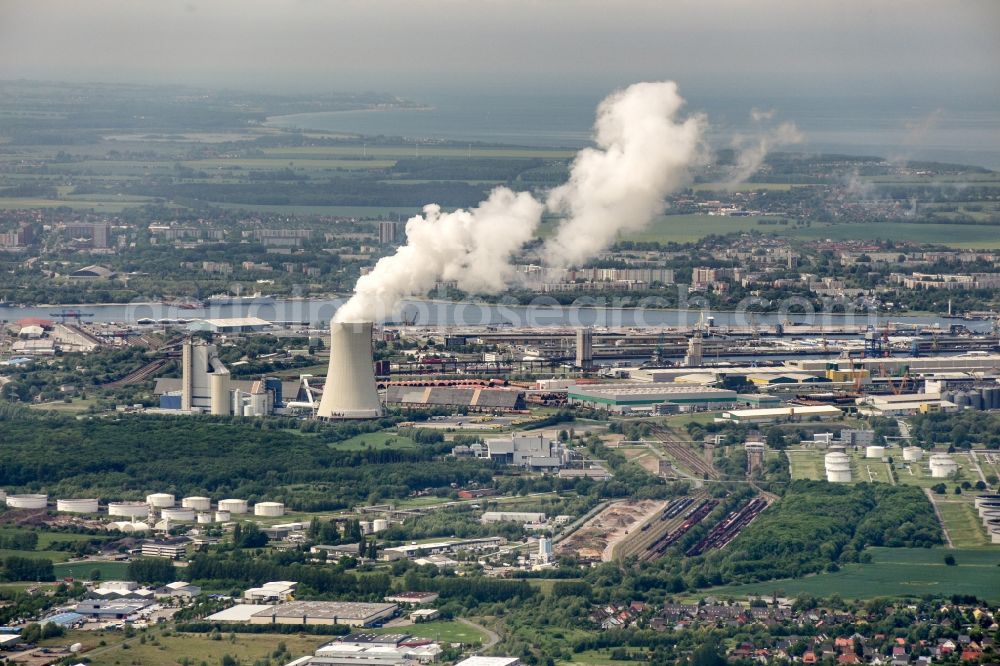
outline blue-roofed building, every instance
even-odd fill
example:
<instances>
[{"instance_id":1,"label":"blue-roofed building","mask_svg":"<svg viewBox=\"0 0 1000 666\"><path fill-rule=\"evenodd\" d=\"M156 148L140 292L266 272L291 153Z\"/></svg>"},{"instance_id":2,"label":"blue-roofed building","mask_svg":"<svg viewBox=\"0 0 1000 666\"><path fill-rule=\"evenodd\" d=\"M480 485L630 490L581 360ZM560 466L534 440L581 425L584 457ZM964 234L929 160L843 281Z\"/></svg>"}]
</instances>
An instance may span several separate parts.
<instances>
[{"instance_id":1,"label":"blue-roofed building","mask_svg":"<svg viewBox=\"0 0 1000 666\"><path fill-rule=\"evenodd\" d=\"M84 620L85 616L79 613L73 612L64 612L52 616L41 621L42 624L52 623L65 628L70 627Z\"/></svg>"}]
</instances>

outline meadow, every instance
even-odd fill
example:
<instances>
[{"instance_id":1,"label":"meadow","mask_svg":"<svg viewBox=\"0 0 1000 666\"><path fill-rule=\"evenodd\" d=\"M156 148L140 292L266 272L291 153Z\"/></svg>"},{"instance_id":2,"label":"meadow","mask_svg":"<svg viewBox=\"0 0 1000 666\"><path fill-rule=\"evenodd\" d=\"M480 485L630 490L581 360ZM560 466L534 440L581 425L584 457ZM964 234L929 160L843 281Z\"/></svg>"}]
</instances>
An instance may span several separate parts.
<instances>
[{"instance_id":1,"label":"meadow","mask_svg":"<svg viewBox=\"0 0 1000 666\"><path fill-rule=\"evenodd\" d=\"M865 551L872 554L873 562L863 564L847 564L839 572L819 574L798 579L783 579L759 583L712 588L705 591L705 595L724 596L795 596L803 594L828 597L836 593L846 599L867 599L879 597L919 597L929 594L948 596L955 594L975 595L993 602L1000 601L1000 549L944 549L872 548ZM955 556L956 566L948 566L943 561L947 555Z\"/></svg>"}]
</instances>

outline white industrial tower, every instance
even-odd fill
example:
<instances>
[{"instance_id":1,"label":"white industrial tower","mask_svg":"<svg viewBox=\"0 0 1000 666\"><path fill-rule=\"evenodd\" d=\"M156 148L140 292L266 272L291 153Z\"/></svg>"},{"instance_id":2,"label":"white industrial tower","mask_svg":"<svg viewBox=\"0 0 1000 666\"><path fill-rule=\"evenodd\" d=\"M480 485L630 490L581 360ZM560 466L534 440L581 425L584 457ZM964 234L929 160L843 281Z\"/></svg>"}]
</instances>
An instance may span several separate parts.
<instances>
[{"instance_id":1,"label":"white industrial tower","mask_svg":"<svg viewBox=\"0 0 1000 666\"><path fill-rule=\"evenodd\" d=\"M228 415L232 414L230 390L230 374L219 358L215 345L208 344L203 340L186 339L182 347L182 386L181 409L185 411L209 411L214 415Z\"/></svg>"},{"instance_id":2,"label":"white industrial tower","mask_svg":"<svg viewBox=\"0 0 1000 666\"><path fill-rule=\"evenodd\" d=\"M375 381L372 344L372 322L353 322L345 323L331 322L330 360L327 378L317 412L317 417L325 419L351 419L378 418L383 412Z\"/></svg>"}]
</instances>

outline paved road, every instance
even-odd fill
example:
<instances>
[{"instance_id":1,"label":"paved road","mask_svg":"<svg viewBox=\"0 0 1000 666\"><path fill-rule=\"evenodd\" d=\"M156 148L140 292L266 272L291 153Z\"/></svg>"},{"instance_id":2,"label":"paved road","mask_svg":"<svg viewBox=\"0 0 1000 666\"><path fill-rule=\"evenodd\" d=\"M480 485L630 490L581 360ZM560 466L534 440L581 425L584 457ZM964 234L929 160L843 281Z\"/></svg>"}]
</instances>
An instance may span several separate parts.
<instances>
[{"instance_id":1,"label":"paved road","mask_svg":"<svg viewBox=\"0 0 1000 666\"><path fill-rule=\"evenodd\" d=\"M497 644L500 639L499 635L486 627L463 618L456 618L456 621L469 627L481 631L487 635L487 641L473 652L480 652L485 651Z\"/></svg>"}]
</instances>

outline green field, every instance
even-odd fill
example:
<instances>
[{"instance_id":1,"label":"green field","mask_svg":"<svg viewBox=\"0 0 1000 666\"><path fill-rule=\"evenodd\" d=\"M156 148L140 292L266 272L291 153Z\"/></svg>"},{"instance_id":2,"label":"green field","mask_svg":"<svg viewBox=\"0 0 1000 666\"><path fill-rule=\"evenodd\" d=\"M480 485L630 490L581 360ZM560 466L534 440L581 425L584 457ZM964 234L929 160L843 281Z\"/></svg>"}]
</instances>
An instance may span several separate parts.
<instances>
[{"instance_id":1,"label":"green field","mask_svg":"<svg viewBox=\"0 0 1000 666\"><path fill-rule=\"evenodd\" d=\"M301 158L326 159L349 157L359 158L400 159L416 157L447 157L460 158L464 157L483 158L522 158L565 159L575 156L574 150L546 149L542 148L438 146L420 145L418 149L414 144L380 145L370 145L364 146L356 144L339 146L316 146L269 148L263 150L268 157L285 160L292 160Z\"/></svg>"},{"instance_id":2,"label":"green field","mask_svg":"<svg viewBox=\"0 0 1000 666\"><path fill-rule=\"evenodd\" d=\"M374 633L404 633L421 638L427 638L446 643L456 643L479 644L485 641L484 633L474 627L456 621L438 620L405 626L385 627L374 630Z\"/></svg>"},{"instance_id":3,"label":"green field","mask_svg":"<svg viewBox=\"0 0 1000 666\"><path fill-rule=\"evenodd\" d=\"M93 571L100 571L101 580L119 580L125 578L128 566L127 562L97 561L85 561L81 562L65 562L54 566L56 578L71 577L76 579L89 580Z\"/></svg>"},{"instance_id":4,"label":"green field","mask_svg":"<svg viewBox=\"0 0 1000 666\"><path fill-rule=\"evenodd\" d=\"M331 637L292 635L240 634L225 637L221 640L213 640L204 634L173 634L166 637L156 630L146 632L146 644L140 643L140 636L124 641L121 633L107 633L102 637L109 645L102 647L97 645L101 639L93 632L76 632L55 641L55 645L66 645L68 640L80 640L87 649L82 656L87 657L91 666L116 666L126 664L141 664L145 666L174 666L186 659L195 665L204 662L218 665L226 654L234 657L242 664L250 664L271 656L279 642L283 642L293 657L297 658L312 653L321 645L329 641Z\"/></svg>"},{"instance_id":5,"label":"green field","mask_svg":"<svg viewBox=\"0 0 1000 666\"><path fill-rule=\"evenodd\" d=\"M826 596L837 594L846 599L866 599L878 597L918 597L929 594L948 596L955 594L970 594L995 602L1000 600L1000 548L974 549L909 549L871 548L866 551L872 554L873 562L866 564L847 564L839 572L819 574L799 579L784 579L759 583L727 586L708 589L704 593L719 596L795 596L803 594ZM957 566L944 565L944 557L949 554L955 557Z\"/></svg>"},{"instance_id":6,"label":"green field","mask_svg":"<svg viewBox=\"0 0 1000 666\"><path fill-rule=\"evenodd\" d=\"M367 448L378 449L409 449L417 447L416 442L407 437L400 436L392 432L384 432L365 433L343 441L331 444L331 448L339 450L363 450Z\"/></svg>"},{"instance_id":7,"label":"green field","mask_svg":"<svg viewBox=\"0 0 1000 666\"><path fill-rule=\"evenodd\" d=\"M956 496L935 497L935 504L947 528L949 536L956 548L964 548L990 546L990 542L985 529L971 500L951 499Z\"/></svg>"},{"instance_id":8,"label":"green field","mask_svg":"<svg viewBox=\"0 0 1000 666\"><path fill-rule=\"evenodd\" d=\"M938 244L956 248L1000 248L1000 226L957 224L918 224L895 222L864 224L828 224L805 227L783 227L777 233L783 236L805 240L854 240L905 239L912 242ZM767 231L769 227L762 227L762 231Z\"/></svg>"},{"instance_id":9,"label":"green field","mask_svg":"<svg viewBox=\"0 0 1000 666\"><path fill-rule=\"evenodd\" d=\"M296 171L307 170L343 169L352 170L379 169L390 168L396 164L396 160L376 159L333 159L299 158L282 159L276 158L255 158L209 159L183 162L184 166L202 170L213 169L226 169L233 168L251 170L276 170L290 168Z\"/></svg>"},{"instance_id":10,"label":"green field","mask_svg":"<svg viewBox=\"0 0 1000 666\"><path fill-rule=\"evenodd\" d=\"M660 216L644 230L625 236L627 240L650 242L693 242L712 234L726 234L756 230L764 233L771 232L785 233L792 226L766 225L758 225L756 220L765 218L746 217L714 216L692 214Z\"/></svg>"}]
</instances>

